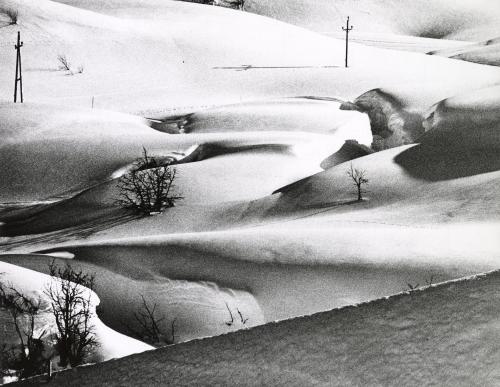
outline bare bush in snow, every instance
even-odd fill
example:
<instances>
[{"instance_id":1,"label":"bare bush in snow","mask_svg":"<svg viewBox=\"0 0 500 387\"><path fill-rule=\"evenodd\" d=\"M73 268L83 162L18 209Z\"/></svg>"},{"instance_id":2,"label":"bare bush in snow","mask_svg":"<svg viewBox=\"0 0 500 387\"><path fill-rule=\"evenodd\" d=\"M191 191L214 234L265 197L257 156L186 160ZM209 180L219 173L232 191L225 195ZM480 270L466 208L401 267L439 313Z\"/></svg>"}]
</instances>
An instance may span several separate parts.
<instances>
[{"instance_id":1,"label":"bare bush in snow","mask_svg":"<svg viewBox=\"0 0 500 387\"><path fill-rule=\"evenodd\" d=\"M131 171L120 178L118 185L120 193L118 201L123 207L133 209L141 213L146 214L158 213L167 208L173 207L178 200L183 198L174 194L174 184L177 174L176 169L171 166L169 162L161 163L153 157L148 156L146 149L144 149L142 158L136 161Z\"/></svg>"},{"instance_id":2,"label":"bare bush in snow","mask_svg":"<svg viewBox=\"0 0 500 387\"><path fill-rule=\"evenodd\" d=\"M59 68L59 70L68 72L68 75L82 74L84 71L84 67L82 64L77 67L73 67L69 60L65 54L59 54L57 58L58 62L60 63Z\"/></svg>"},{"instance_id":3,"label":"bare bush in snow","mask_svg":"<svg viewBox=\"0 0 500 387\"><path fill-rule=\"evenodd\" d=\"M9 20L9 24L12 25L17 25L18 23L19 14L18 10L9 8L10 9L5 10L5 14L6 14Z\"/></svg>"},{"instance_id":4,"label":"bare bush in snow","mask_svg":"<svg viewBox=\"0 0 500 387\"><path fill-rule=\"evenodd\" d=\"M150 303L141 295L142 304L140 309L134 313L134 318L138 328L133 328L128 325L126 326L128 331L136 338L156 347L159 347L175 343L176 337L175 338L176 321L175 317L170 323L170 332L167 334L162 327L165 317L162 315L158 315L157 307L157 303Z\"/></svg>"},{"instance_id":5,"label":"bare bush in snow","mask_svg":"<svg viewBox=\"0 0 500 387\"><path fill-rule=\"evenodd\" d=\"M71 71L71 65L67 57L63 54L59 54L57 58L60 64L59 69L62 70Z\"/></svg>"}]
</instances>

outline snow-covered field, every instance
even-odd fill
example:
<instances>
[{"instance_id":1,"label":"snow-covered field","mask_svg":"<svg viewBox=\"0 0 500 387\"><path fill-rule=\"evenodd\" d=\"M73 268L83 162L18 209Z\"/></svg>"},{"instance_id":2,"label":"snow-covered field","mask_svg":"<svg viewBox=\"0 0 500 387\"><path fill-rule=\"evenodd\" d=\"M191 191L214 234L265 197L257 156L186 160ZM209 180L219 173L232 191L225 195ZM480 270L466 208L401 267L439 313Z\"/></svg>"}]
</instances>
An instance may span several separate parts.
<instances>
[{"instance_id":1,"label":"snow-covered field","mask_svg":"<svg viewBox=\"0 0 500 387\"><path fill-rule=\"evenodd\" d=\"M172 0L63 0L2 0L0 6L0 268L12 284L31 293L43 292L51 260L96 274L95 297L101 361L152 348L125 335L144 298L158 307L165 331L175 324L176 343L245 329L249 331L188 344L73 373L74 383L96 383L90 373L113 375L135 358L144 380L161 382L168 373L176 384L262 384L375 385L468 384L462 373L451 369L474 358L481 385L494 385L496 372L491 359L480 367L495 345L484 341L494 333L494 285L497 274L420 291L408 295L276 324L271 323L395 295L411 287L447 281L500 269L500 202L497 197L500 178L500 69L497 64L500 8L489 1L336 1L246 1L245 11ZM118 205L119 178L128 172L145 148L154 157L176 159L176 192L183 197L175 206L153 216L138 216ZM11 103L15 61L14 40L19 30L22 37L24 104ZM356 188L347 174L351 166L364 171L368 181L363 200L357 200ZM348 14L355 27L350 45L349 69L344 67L345 42L339 29ZM131 384L141 379L140 373L124 373ZM10 23L7 12L18 11L17 25ZM121 378L106 377L101 384L120 384ZM434 371L439 364L449 367L441 378ZM70 61L69 70L60 69L62 55ZM467 306L476 298L483 300L476 310ZM443 354L454 350L462 354L450 360ZM54 381L66 384L70 375L61 376ZM213 371L226 366L227 373ZM422 345L423 332L430 333Z\"/></svg>"}]
</instances>

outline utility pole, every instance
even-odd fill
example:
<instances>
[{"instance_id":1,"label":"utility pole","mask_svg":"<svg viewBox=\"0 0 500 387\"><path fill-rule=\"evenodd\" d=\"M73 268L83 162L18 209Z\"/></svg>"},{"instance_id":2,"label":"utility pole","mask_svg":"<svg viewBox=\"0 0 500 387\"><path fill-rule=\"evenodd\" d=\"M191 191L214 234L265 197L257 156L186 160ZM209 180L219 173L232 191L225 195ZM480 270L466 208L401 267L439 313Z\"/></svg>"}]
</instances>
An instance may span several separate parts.
<instances>
[{"instance_id":1,"label":"utility pole","mask_svg":"<svg viewBox=\"0 0 500 387\"><path fill-rule=\"evenodd\" d=\"M346 27L342 27L342 30L346 32L346 45L345 62L345 66L347 69L348 65L348 49L349 37L349 33L354 27L349 25L349 22L350 20L348 15L347 20L347 25Z\"/></svg>"},{"instance_id":2,"label":"utility pole","mask_svg":"<svg viewBox=\"0 0 500 387\"><path fill-rule=\"evenodd\" d=\"M17 43L15 46L16 52L17 50L16 65L15 87L14 96L14 103L18 102L17 101L18 85L19 83L20 101L22 104L23 102L23 96L22 77L21 56L21 52L20 50L23 45L23 42L21 42L20 37L20 32L18 31L17 39Z\"/></svg>"}]
</instances>

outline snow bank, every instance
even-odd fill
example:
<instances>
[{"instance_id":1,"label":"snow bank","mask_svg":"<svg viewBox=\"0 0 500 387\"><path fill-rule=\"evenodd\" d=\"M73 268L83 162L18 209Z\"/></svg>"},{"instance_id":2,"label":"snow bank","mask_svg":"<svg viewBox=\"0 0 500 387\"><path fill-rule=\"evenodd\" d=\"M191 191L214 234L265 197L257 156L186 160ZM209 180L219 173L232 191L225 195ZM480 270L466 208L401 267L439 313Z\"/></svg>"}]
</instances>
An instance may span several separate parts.
<instances>
[{"instance_id":1,"label":"snow bank","mask_svg":"<svg viewBox=\"0 0 500 387\"><path fill-rule=\"evenodd\" d=\"M397 156L395 160L414 176L430 180L439 180L463 177L496 171L500 169L499 149L500 145L500 109L498 108L500 100L500 87L491 87L441 101L431 109L424 123L427 131L421 139L419 145L404 152Z\"/></svg>"},{"instance_id":2,"label":"snow bank","mask_svg":"<svg viewBox=\"0 0 500 387\"><path fill-rule=\"evenodd\" d=\"M42 200L61 195L75 193L109 179L115 170L130 163L141 155L142 145L152 151L168 147L168 137L148 127L145 121L139 118L116 113L94 110L63 109L48 105L0 103L0 132L4 140L0 146L0 160L4 167L0 171L0 202L25 202Z\"/></svg>"},{"instance_id":3,"label":"snow bank","mask_svg":"<svg viewBox=\"0 0 500 387\"><path fill-rule=\"evenodd\" d=\"M498 322L500 310L500 273L495 273L448 283L359 305L259 327L250 330L166 348L60 374L51 383L55 385L71 385L92 386L96 384L114 385L118 379L122 385L152 384L263 385L382 385L386 386L431 384L440 385L496 385L500 380L498 365L500 358L499 344L496 338L500 333ZM19 385L31 385L35 382L26 381Z\"/></svg>"},{"instance_id":4,"label":"snow bank","mask_svg":"<svg viewBox=\"0 0 500 387\"><path fill-rule=\"evenodd\" d=\"M341 149L327 158L320 164L323 169L327 169L350 160L351 160L365 156L374 152L371 148L354 140L347 140L344 144Z\"/></svg>"},{"instance_id":5,"label":"snow bank","mask_svg":"<svg viewBox=\"0 0 500 387\"><path fill-rule=\"evenodd\" d=\"M447 137L452 141L458 137L468 136L474 141L471 145L475 144L480 145L493 144L497 144L497 136L494 132L480 135L483 131L483 127L497 123L500 118L500 110L499 106L500 98L500 86L494 86L465 93L449 98L440 102L431 108L427 115L427 119L425 123L426 130L441 133L446 132Z\"/></svg>"},{"instance_id":6,"label":"snow bank","mask_svg":"<svg viewBox=\"0 0 500 387\"><path fill-rule=\"evenodd\" d=\"M257 227L214 232L204 232L137 237L82 243L48 250L43 253L66 251L74 255L76 259L123 273L157 273L168 278L215 282L220 286L235 289L248 289L262 307L266 321L291 317L367 300L401 291L409 281L421 282L432 276L443 280L497 268L497 253L500 247L496 237L498 226L496 222L429 226L413 224L402 225L371 221L369 216L361 214L361 220L350 220L331 214L320 215L313 212L308 218L263 224Z\"/></svg>"},{"instance_id":7,"label":"snow bank","mask_svg":"<svg viewBox=\"0 0 500 387\"><path fill-rule=\"evenodd\" d=\"M232 131L303 131L326 134L344 131L349 138L356 139L362 143L371 143L371 138L368 123L365 116L356 112L348 111L339 111L340 103L335 100L311 97L307 98L294 98L263 100L208 109L188 116L183 126L183 132L190 133Z\"/></svg>"},{"instance_id":8,"label":"snow bank","mask_svg":"<svg viewBox=\"0 0 500 387\"><path fill-rule=\"evenodd\" d=\"M422 123L423 117L418 112L413 112L405 106L405 103L386 91L380 89L376 89L367 92L355 99L353 103L345 103L341 105L341 109L348 110L352 109L367 113L370 120L371 130L374 137L372 147L376 150L380 150L413 143L423 134L424 130Z\"/></svg>"}]
</instances>

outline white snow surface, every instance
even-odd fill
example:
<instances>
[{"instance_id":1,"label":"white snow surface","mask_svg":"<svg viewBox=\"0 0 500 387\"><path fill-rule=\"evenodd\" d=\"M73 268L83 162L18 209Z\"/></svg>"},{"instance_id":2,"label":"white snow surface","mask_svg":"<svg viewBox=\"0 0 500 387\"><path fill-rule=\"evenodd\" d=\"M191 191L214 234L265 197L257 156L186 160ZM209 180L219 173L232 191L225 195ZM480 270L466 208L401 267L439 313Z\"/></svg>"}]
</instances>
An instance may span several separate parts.
<instances>
[{"instance_id":1,"label":"white snow surface","mask_svg":"<svg viewBox=\"0 0 500 387\"><path fill-rule=\"evenodd\" d=\"M344 40L330 38L268 18L227 9L175 1L115 2L103 7L102 2L80 2L69 5L46 0L4 0L1 10L13 8L19 11L19 25L8 25L0 29L0 63L3 68L15 69L15 52L12 47L19 29L24 40L23 55L25 100L83 107L90 107L93 99L96 108L151 114L157 112L195 111L202 107L273 97L314 95L353 98L372 88L396 86L409 88L417 94L438 93L428 102L433 103L467 89L490 85L500 81L500 73L494 69L433 56L374 48L351 43L350 69L344 69ZM0 98L11 100L12 74L6 71L0 74ZM58 55L65 55L75 67L83 65L84 73L71 75L66 71L59 71ZM470 5L459 10L457 17L469 11ZM189 28L194 24L204 25L197 29ZM86 4L90 10L78 8ZM247 71L244 66L254 66Z\"/></svg>"}]
</instances>

